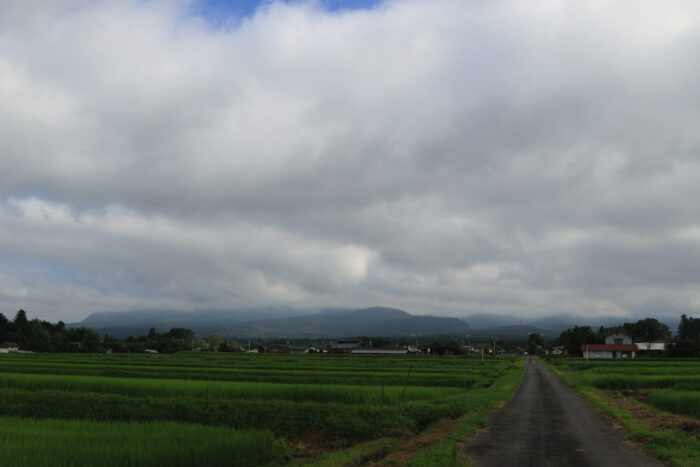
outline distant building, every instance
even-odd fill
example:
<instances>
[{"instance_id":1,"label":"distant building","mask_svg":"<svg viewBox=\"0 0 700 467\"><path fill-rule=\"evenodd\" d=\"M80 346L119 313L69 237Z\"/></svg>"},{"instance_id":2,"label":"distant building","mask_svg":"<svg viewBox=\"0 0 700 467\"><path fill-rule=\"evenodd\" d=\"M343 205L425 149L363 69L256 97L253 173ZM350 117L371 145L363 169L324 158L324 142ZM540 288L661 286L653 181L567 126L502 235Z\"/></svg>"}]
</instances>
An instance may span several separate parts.
<instances>
[{"instance_id":1,"label":"distant building","mask_svg":"<svg viewBox=\"0 0 700 467\"><path fill-rule=\"evenodd\" d=\"M655 342L637 342L636 344L638 347L640 355L656 355L661 354L668 350L668 343L661 341Z\"/></svg>"},{"instance_id":2,"label":"distant building","mask_svg":"<svg viewBox=\"0 0 700 467\"><path fill-rule=\"evenodd\" d=\"M408 349L404 348L356 348L351 350L351 354L371 354L384 355L405 354L409 353Z\"/></svg>"},{"instance_id":3,"label":"distant building","mask_svg":"<svg viewBox=\"0 0 700 467\"><path fill-rule=\"evenodd\" d=\"M417 346L413 345L409 345L404 348L410 353L415 354L422 353L422 352Z\"/></svg>"},{"instance_id":4,"label":"distant building","mask_svg":"<svg viewBox=\"0 0 700 467\"><path fill-rule=\"evenodd\" d=\"M637 345L632 343L632 337L622 334L614 334L606 337L605 344L589 344L581 345L581 349L583 354L583 358L635 358L639 349Z\"/></svg>"},{"instance_id":5,"label":"distant building","mask_svg":"<svg viewBox=\"0 0 700 467\"><path fill-rule=\"evenodd\" d=\"M17 343L11 342L4 342L0 343L0 353L20 352L19 351L19 346Z\"/></svg>"},{"instance_id":6,"label":"distant building","mask_svg":"<svg viewBox=\"0 0 700 467\"><path fill-rule=\"evenodd\" d=\"M270 344L267 348L266 352L271 353L289 353L290 349L286 345L278 344Z\"/></svg>"},{"instance_id":7,"label":"distant building","mask_svg":"<svg viewBox=\"0 0 700 467\"><path fill-rule=\"evenodd\" d=\"M447 345L443 345L441 346L435 346L431 347L428 349L428 353L432 355L453 355L456 353L456 349L454 347Z\"/></svg>"},{"instance_id":8,"label":"distant building","mask_svg":"<svg viewBox=\"0 0 700 467\"><path fill-rule=\"evenodd\" d=\"M627 335L623 334L612 334L605 337L605 345L629 345L633 343L631 337Z\"/></svg>"},{"instance_id":9,"label":"distant building","mask_svg":"<svg viewBox=\"0 0 700 467\"><path fill-rule=\"evenodd\" d=\"M554 346L552 349L552 355L560 355L564 354L564 347L562 346Z\"/></svg>"},{"instance_id":10,"label":"distant building","mask_svg":"<svg viewBox=\"0 0 700 467\"><path fill-rule=\"evenodd\" d=\"M362 345L361 340L357 339L347 339L345 340L338 340L331 348L331 352L336 353L351 353L355 349L359 349Z\"/></svg>"}]
</instances>

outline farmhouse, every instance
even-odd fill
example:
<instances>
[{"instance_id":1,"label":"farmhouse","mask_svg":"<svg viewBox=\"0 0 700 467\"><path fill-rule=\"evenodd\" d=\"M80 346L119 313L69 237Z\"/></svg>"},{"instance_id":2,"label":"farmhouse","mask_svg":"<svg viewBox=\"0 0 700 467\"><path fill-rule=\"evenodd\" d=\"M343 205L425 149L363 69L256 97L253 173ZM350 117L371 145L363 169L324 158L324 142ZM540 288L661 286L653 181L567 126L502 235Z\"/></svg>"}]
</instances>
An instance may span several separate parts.
<instances>
[{"instance_id":1,"label":"farmhouse","mask_svg":"<svg viewBox=\"0 0 700 467\"><path fill-rule=\"evenodd\" d=\"M631 337L623 334L613 334L605 338L605 344L585 344L580 346L583 353L583 358L635 358L638 351L638 346L632 343Z\"/></svg>"}]
</instances>

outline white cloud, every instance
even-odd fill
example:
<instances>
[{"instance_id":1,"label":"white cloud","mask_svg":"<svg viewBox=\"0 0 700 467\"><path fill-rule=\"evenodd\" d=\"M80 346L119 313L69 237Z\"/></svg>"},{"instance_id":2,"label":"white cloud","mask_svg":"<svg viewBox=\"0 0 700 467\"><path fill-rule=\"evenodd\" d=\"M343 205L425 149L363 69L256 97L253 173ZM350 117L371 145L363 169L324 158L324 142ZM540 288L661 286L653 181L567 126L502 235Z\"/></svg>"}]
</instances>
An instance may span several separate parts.
<instances>
[{"instance_id":1,"label":"white cloud","mask_svg":"<svg viewBox=\"0 0 700 467\"><path fill-rule=\"evenodd\" d=\"M53 320L104 309L233 307L244 304L286 304L299 307L386 304L424 313L508 312L528 316L553 312L639 314L658 306L697 312L697 200L700 184L697 64L699 6L695 2L539 2L391 1L371 10L329 13L313 3L272 3L247 19L215 28L192 14L191 2L124 1L56 1L47 6L0 0L0 290L0 307L22 307Z\"/></svg>"}]
</instances>

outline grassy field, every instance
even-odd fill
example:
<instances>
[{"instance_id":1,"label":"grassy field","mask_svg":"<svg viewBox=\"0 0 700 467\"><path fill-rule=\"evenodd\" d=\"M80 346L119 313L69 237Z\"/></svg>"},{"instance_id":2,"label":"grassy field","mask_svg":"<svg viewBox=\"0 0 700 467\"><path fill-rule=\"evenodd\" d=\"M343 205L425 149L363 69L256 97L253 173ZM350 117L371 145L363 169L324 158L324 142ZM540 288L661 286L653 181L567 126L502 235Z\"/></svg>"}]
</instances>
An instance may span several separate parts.
<instances>
[{"instance_id":1,"label":"grassy field","mask_svg":"<svg viewBox=\"0 0 700 467\"><path fill-rule=\"evenodd\" d=\"M188 353L171 355L43 354L0 354L0 441L0 456L15 465L96 465L95 459L106 458L113 465L194 464L202 461L217 465L351 465L362 459L378 460L401 454L401 463L424 465L423 459L448 465L455 464L456 443L483 424L486 415L498 404L511 397L523 374L522 361L508 357L489 359L483 366L479 359L466 357L236 354ZM406 444L423 435L432 441L410 451Z\"/></svg>"},{"instance_id":2,"label":"grassy field","mask_svg":"<svg viewBox=\"0 0 700 467\"><path fill-rule=\"evenodd\" d=\"M569 384L579 391L585 398L622 422L631 438L643 444L644 448L662 460L674 466L700 466L700 361L696 359L689 360L675 359L597 360L588 361L578 358L557 358L545 362Z\"/></svg>"}]
</instances>

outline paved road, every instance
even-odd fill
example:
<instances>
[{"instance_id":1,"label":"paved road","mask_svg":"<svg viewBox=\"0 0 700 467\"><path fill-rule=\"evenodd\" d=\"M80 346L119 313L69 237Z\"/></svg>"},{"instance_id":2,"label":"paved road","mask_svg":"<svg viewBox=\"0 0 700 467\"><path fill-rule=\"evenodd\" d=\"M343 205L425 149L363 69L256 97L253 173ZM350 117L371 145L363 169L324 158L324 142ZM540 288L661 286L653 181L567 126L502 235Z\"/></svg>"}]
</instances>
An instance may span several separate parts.
<instances>
[{"instance_id":1,"label":"paved road","mask_svg":"<svg viewBox=\"0 0 700 467\"><path fill-rule=\"evenodd\" d=\"M492 415L489 421L488 430L478 435L464 448L464 453L474 461L476 467L565 466L583 467L626 466L642 467L663 465L623 443L624 439L620 433L614 429L610 420L587 405L571 388L567 386L549 369L527 358L525 377L513 400Z\"/></svg>"}]
</instances>

